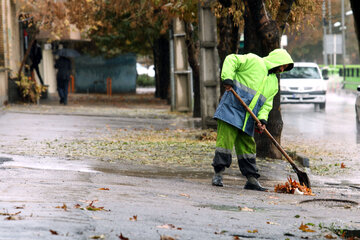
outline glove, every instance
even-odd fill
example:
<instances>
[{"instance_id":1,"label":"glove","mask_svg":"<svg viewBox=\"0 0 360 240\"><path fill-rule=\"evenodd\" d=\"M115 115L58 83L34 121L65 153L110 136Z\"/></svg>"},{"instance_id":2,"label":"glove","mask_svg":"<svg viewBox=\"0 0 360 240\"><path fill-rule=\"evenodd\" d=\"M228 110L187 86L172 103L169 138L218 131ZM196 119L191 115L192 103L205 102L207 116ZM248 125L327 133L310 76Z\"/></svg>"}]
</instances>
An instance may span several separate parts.
<instances>
[{"instance_id":1,"label":"glove","mask_svg":"<svg viewBox=\"0 0 360 240\"><path fill-rule=\"evenodd\" d=\"M255 130L257 133L262 134L264 130L266 127L266 122L267 124L266 120L262 120L264 119L260 120L261 124L257 124Z\"/></svg>"}]
</instances>

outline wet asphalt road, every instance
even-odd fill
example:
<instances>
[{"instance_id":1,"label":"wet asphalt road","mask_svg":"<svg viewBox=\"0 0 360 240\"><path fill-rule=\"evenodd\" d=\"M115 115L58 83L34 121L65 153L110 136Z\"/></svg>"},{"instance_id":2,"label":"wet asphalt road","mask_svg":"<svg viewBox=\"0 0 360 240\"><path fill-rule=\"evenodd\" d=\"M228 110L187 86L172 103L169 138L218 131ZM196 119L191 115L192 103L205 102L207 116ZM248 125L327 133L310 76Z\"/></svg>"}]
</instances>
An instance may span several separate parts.
<instances>
[{"instance_id":1,"label":"wet asphalt road","mask_svg":"<svg viewBox=\"0 0 360 240\"><path fill-rule=\"evenodd\" d=\"M235 235L243 239L323 239L326 234L335 235L319 225L342 229L360 229L360 211L359 206L350 202L329 202L301 203L302 200L326 199L339 199L360 202L360 191L354 187L335 185L324 185L319 181L313 182L315 197L294 195L277 194L270 189L289 174L286 164L281 160L272 162L271 167L279 171L274 175L264 175L262 182L271 190L265 193L243 190L244 178L238 174L225 175L225 187L221 188L212 187L209 183L212 175L210 171L198 171L180 168L162 169L146 166L134 166L130 164L114 164L93 160L80 159L70 161L66 159L30 156L19 156L6 153L6 146L18 143L20 149L25 140L33 142L58 139L64 136L76 138L95 135L107 126L113 128L132 128L147 127L150 123L158 129L170 127L185 127L188 123L174 119L138 119L130 118L16 113L2 110L0 119L0 239L95 239L96 237L106 239L119 239L120 234L130 239L160 239L160 235L167 235L177 239L232 239ZM345 140L347 146L357 146L354 133L343 127L336 128L337 116L351 125L351 104L330 105L330 99L325 112L314 110L312 106L283 106L284 134L288 137L305 138L302 134L317 142L321 139L332 141ZM304 232L298 229L302 223L311 223L315 226L308 225L316 232ZM92 207L103 207L105 211L90 211L85 209L93 200ZM335 115L341 106L345 106L344 113ZM259 164L262 172L270 166ZM339 138L338 133L346 132L346 136ZM106 187L110 190L98 190ZM345 118L345 113L350 115Z\"/></svg>"},{"instance_id":2,"label":"wet asphalt road","mask_svg":"<svg viewBox=\"0 0 360 240\"><path fill-rule=\"evenodd\" d=\"M312 140L329 141L340 141L344 143L345 149L349 143L352 147L356 143L360 144L358 136L356 129L355 114L355 103L356 95L352 94L343 94L327 93L327 102L326 109L322 110L315 108L313 104L281 105L284 124L284 133L288 136L296 137L300 134Z\"/></svg>"},{"instance_id":3,"label":"wet asphalt road","mask_svg":"<svg viewBox=\"0 0 360 240\"><path fill-rule=\"evenodd\" d=\"M354 174L337 176L337 181L352 182L360 185L360 133L356 130L355 104L356 94L342 93L328 93L326 109L321 111L312 104L294 105L281 105L284 125L283 132L283 141L286 146L286 141L298 142L300 144L306 145L313 149L318 149L318 152L327 152L328 156L322 156L323 159L333 164L343 162L349 167L353 169ZM311 159L311 153L307 153ZM300 153L305 149L300 149Z\"/></svg>"}]
</instances>

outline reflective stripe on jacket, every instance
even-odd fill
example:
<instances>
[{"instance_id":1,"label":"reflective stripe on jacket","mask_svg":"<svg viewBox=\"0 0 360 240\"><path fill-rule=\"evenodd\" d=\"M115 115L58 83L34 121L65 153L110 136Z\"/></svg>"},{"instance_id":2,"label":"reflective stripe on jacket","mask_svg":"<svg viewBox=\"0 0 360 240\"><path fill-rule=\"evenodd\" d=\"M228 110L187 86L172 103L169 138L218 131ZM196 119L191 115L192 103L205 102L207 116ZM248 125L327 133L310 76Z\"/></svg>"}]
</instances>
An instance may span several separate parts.
<instances>
[{"instance_id":1,"label":"reflective stripe on jacket","mask_svg":"<svg viewBox=\"0 0 360 240\"><path fill-rule=\"evenodd\" d=\"M276 49L270 53L267 57L262 58L254 54L239 55L233 54L227 56L223 65L221 77L224 83L232 85L234 89L259 119L267 121L269 112L271 111L273 104L273 99L278 91L278 81L275 73L269 74L269 70L282 65L289 64L289 67L285 70L290 70L293 66L293 61L285 49ZM254 121L231 92L225 92L219 104L215 113L214 118L224 121L240 129L252 137L254 134Z\"/></svg>"}]
</instances>

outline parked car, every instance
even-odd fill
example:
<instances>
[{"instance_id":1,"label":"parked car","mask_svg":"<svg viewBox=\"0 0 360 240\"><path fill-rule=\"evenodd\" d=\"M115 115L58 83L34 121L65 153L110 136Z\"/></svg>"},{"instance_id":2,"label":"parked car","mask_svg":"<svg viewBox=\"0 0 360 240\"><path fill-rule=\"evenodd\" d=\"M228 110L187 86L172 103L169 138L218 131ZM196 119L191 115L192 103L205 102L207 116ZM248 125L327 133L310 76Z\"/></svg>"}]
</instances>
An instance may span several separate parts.
<instances>
[{"instance_id":1,"label":"parked car","mask_svg":"<svg viewBox=\"0 0 360 240\"><path fill-rule=\"evenodd\" d=\"M358 93L355 104L356 120L357 130L360 134L360 84L357 88Z\"/></svg>"},{"instance_id":2,"label":"parked car","mask_svg":"<svg viewBox=\"0 0 360 240\"><path fill-rule=\"evenodd\" d=\"M144 66L139 63L136 63L136 68L138 76L139 75L148 75L149 77L153 77L155 76L155 72L154 65L150 65L148 68Z\"/></svg>"},{"instance_id":3,"label":"parked car","mask_svg":"<svg viewBox=\"0 0 360 240\"><path fill-rule=\"evenodd\" d=\"M325 109L326 105L326 101L327 81L326 83L327 77L323 78L322 74L319 67L316 63L306 62L295 62L294 67L291 71L282 73L280 79L280 84L281 104L313 104L318 105L320 109Z\"/></svg>"}]
</instances>

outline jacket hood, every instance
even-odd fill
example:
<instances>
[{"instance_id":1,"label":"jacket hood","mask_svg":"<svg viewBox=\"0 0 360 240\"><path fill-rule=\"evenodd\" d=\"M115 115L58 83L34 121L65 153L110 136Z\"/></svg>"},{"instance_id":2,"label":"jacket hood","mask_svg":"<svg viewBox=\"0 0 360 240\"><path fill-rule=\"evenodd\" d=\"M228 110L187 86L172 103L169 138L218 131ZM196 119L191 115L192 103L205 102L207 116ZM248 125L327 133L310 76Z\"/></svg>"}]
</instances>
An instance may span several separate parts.
<instances>
[{"instance_id":1,"label":"jacket hood","mask_svg":"<svg viewBox=\"0 0 360 240\"><path fill-rule=\"evenodd\" d=\"M283 65L288 64L288 66L285 70L285 71L289 71L293 68L294 64L294 63L291 57L288 52L284 49L276 49L272 51L271 51L268 56L264 57L263 58L265 62L266 68L267 66L268 71L272 69Z\"/></svg>"}]
</instances>

